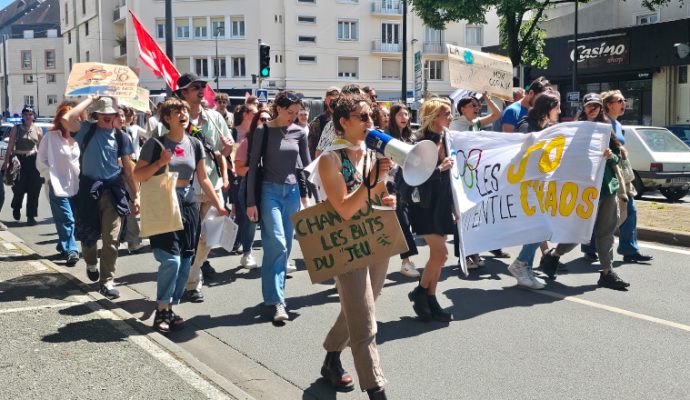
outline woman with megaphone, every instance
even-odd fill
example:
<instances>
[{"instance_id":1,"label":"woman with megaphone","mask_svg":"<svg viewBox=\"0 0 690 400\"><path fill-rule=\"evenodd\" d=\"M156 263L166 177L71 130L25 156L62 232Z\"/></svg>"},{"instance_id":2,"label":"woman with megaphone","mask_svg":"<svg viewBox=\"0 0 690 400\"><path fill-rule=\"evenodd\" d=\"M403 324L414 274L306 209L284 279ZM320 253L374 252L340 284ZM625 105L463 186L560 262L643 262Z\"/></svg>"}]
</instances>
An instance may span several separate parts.
<instances>
[{"instance_id":1,"label":"woman with megaphone","mask_svg":"<svg viewBox=\"0 0 690 400\"><path fill-rule=\"evenodd\" d=\"M453 165L453 160L446 152L445 135L452 120L451 104L449 100L440 98L430 98L423 103L420 113L421 126L416 135L422 140L429 140L436 144L437 154L436 167L430 177L422 184L413 188L410 195L410 218L413 231L424 238L429 247L430 255L425 267L419 284L408 296L413 303L413 309L420 319L424 321L434 320L448 323L452 318L451 314L442 309L436 297L436 289L442 268L447 260L446 235L452 234L456 228L453 215L453 203L451 189L450 169Z\"/></svg>"},{"instance_id":2,"label":"woman with megaphone","mask_svg":"<svg viewBox=\"0 0 690 400\"><path fill-rule=\"evenodd\" d=\"M376 345L376 322L374 302L381 292L385 280L389 259L382 259L367 266L336 276L336 282L340 298L341 310L335 323L323 343L327 354L320 373L338 390L351 390L355 387L352 377L344 370L340 361L340 353L350 344L360 388L367 391L370 399L385 400L386 396L383 387L385 382ZM342 218L349 219L365 206L369 198L368 189L384 181L391 167L391 161L385 157L376 161L364 144L372 123L372 113L369 99L361 94L344 94L337 101L334 108L333 121L335 129L339 136L334 142L315 162L322 190L330 203ZM395 196L387 195L382 198L383 205L395 208L396 202Z\"/></svg>"}]
</instances>

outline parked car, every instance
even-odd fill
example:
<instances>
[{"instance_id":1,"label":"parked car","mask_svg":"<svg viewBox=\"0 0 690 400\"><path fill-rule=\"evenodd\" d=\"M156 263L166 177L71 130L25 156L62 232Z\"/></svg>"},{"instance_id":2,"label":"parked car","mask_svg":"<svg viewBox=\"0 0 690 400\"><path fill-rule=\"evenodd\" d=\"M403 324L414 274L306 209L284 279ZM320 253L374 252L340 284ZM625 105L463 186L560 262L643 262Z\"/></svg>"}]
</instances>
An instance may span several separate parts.
<instances>
[{"instance_id":1,"label":"parked car","mask_svg":"<svg viewBox=\"0 0 690 400\"><path fill-rule=\"evenodd\" d=\"M686 144L690 147L690 124L680 124L676 125L672 125L665 127L673 133Z\"/></svg>"},{"instance_id":2,"label":"parked car","mask_svg":"<svg viewBox=\"0 0 690 400\"><path fill-rule=\"evenodd\" d=\"M647 190L658 189L668 200L675 201L687 196L690 191L690 147L667 129L660 127L638 126L622 126L630 161L636 176L634 184L639 197Z\"/></svg>"}]
</instances>

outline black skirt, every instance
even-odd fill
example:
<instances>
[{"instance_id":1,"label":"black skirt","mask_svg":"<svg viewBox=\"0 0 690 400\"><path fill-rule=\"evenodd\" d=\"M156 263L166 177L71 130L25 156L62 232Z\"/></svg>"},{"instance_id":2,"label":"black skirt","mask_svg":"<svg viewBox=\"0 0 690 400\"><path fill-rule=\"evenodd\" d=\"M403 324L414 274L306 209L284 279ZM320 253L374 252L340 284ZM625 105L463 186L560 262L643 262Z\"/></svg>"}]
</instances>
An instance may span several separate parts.
<instances>
[{"instance_id":1,"label":"black skirt","mask_svg":"<svg viewBox=\"0 0 690 400\"><path fill-rule=\"evenodd\" d=\"M415 233L419 235L426 235L431 234L444 235L453 234L456 229L452 214L453 203L450 185L450 175L449 171L445 171L440 174L439 179L431 179L417 188L421 198L419 202L410 201L409 206L409 216L412 228ZM411 191L416 190L413 187Z\"/></svg>"},{"instance_id":2,"label":"black skirt","mask_svg":"<svg viewBox=\"0 0 690 400\"><path fill-rule=\"evenodd\" d=\"M190 187L186 193L178 189L177 193L181 211L184 229L178 231L150 236L151 249L160 249L177 256L184 258L193 257L198 244L200 233L200 220L199 207L196 201L196 195L194 189Z\"/></svg>"}]
</instances>

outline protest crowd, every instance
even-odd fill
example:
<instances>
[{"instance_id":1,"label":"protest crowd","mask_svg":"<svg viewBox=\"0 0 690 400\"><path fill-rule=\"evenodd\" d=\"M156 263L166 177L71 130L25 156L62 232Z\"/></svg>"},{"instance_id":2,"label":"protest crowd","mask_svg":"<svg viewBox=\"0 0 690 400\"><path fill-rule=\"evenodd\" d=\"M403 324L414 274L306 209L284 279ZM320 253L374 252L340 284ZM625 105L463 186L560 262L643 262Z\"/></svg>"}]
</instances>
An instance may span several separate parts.
<instances>
[{"instance_id":1,"label":"protest crowd","mask_svg":"<svg viewBox=\"0 0 690 400\"><path fill-rule=\"evenodd\" d=\"M139 127L135 111L113 97L91 96L78 103L66 101L59 106L51 129L43 136L33 125L34 112L29 106L22 111L22 123L13 127L3 168L6 183L10 171L22 171L12 183L14 220L20 221L25 194L28 199L24 213L28 225L36 224L39 191L46 191L59 239L56 250L70 267L83 258L88 278L97 283L101 294L111 299L118 299L117 278L118 246L124 242L131 253L143 250L146 236L158 267L153 328L163 333L184 328L185 320L172 309L181 302L204 302L203 281L213 279L219 265L211 266L208 253L219 243L209 243L208 220L229 219L237 226L230 253L239 256L242 268L261 270L261 291L269 319L282 324L290 319L285 276L297 270L290 258L296 231L292 218L294 214L327 201L341 219L349 220L368 207L374 191L379 186L381 206L392 209L401 229L405 250L395 257L394 268L419 284L408 294L412 312L422 321L450 322L452 317L436 296L442 268L449 264L447 240L453 238L454 256L449 263L461 265L460 272L483 267L482 254L464 254L458 230L460 211L455 209L451 183L453 171L461 169L447 145L457 132L501 131L507 135L526 135L559 125L560 96L543 76L524 89L514 88L514 100L502 110L487 93L469 93L456 99L428 97L418 113L419 130L412 129L413 112L401 102L388 107L378 102L375 89L354 84L324 90L324 111L310 120L310 110L300 93L281 91L267 105L250 96L230 110L227 94L216 94L214 109L205 105L203 94L208 83L191 72L178 78L176 91L147 114ZM591 239L580 246L586 260L601 263L597 286L625 291L630 285L612 269L616 252L627 262L651 261L637 245L634 187L623 169L627 154L619 117L626 111L624 94L616 90L586 94L578 120L608 124L611 132L609 144L600 154L604 167ZM323 342L326 355L320 374L339 390L354 390L354 378L341 366L340 353L350 346L360 387L372 399L385 399L385 380L376 344L376 318L373 305L383 288L390 260L386 258L335 276L341 308ZM406 183L401 166L386 157L378 157L364 144L371 128L379 130L408 145L427 140L436 145L436 167L425 182L415 187ZM581 243L526 242L507 269L521 287L543 290L564 266L558 260ZM253 256L255 230L260 229L262 258ZM415 259L422 240L431 249L428 260ZM488 253L497 258L513 257L497 248ZM616 248L613 237L616 230L621 234ZM482 102L489 112L481 116Z\"/></svg>"}]
</instances>

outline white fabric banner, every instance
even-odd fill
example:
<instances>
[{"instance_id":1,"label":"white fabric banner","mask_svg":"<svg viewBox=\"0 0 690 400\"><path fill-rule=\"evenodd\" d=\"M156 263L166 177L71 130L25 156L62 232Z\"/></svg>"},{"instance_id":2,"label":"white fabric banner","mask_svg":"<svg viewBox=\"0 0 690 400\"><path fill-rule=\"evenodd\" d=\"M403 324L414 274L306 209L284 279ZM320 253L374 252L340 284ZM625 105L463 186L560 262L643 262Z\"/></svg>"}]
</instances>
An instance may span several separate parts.
<instances>
[{"instance_id":1,"label":"white fabric banner","mask_svg":"<svg viewBox=\"0 0 690 400\"><path fill-rule=\"evenodd\" d=\"M605 164L603 153L608 146L611 129L609 124L585 122L572 122L559 124L539 132L528 134L488 132L448 132L449 154L456 159L451 174L455 207L461 217L458 224L463 254L473 254L488 250L550 240L555 243L587 243L590 239L597 212L599 195Z\"/></svg>"}]
</instances>

